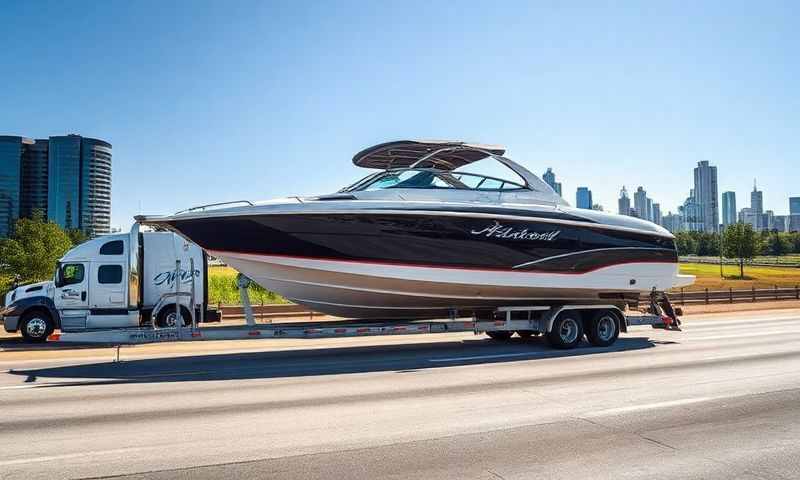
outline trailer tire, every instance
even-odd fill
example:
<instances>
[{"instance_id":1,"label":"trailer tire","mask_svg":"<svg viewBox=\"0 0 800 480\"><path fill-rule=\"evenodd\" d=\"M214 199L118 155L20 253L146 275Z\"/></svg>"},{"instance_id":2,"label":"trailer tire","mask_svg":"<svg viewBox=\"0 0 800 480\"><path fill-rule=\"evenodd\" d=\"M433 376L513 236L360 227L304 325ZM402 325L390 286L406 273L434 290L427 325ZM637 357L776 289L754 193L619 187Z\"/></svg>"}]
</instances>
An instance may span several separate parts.
<instances>
[{"instance_id":1,"label":"trailer tire","mask_svg":"<svg viewBox=\"0 0 800 480\"><path fill-rule=\"evenodd\" d=\"M156 319L156 325L160 328L174 328L176 319L175 310L175 305L169 305L160 310ZM181 317L183 322L183 326L186 327L191 326L192 322L189 310L185 307L181 305Z\"/></svg>"},{"instance_id":2,"label":"trailer tire","mask_svg":"<svg viewBox=\"0 0 800 480\"><path fill-rule=\"evenodd\" d=\"M501 341L508 341L514 333L511 331L497 331L485 331L486 335L490 337L492 340Z\"/></svg>"},{"instance_id":3,"label":"trailer tire","mask_svg":"<svg viewBox=\"0 0 800 480\"><path fill-rule=\"evenodd\" d=\"M42 343L46 341L49 336L53 333L55 326L52 318L49 313L42 310L36 309L23 314L20 324L20 330L24 340L29 343Z\"/></svg>"},{"instance_id":4,"label":"trailer tire","mask_svg":"<svg viewBox=\"0 0 800 480\"><path fill-rule=\"evenodd\" d=\"M554 321L550 332L546 333L548 342L553 348L562 349L570 349L577 346L583 336L583 330L581 318L577 312L567 311L559 314Z\"/></svg>"},{"instance_id":5,"label":"trailer tire","mask_svg":"<svg viewBox=\"0 0 800 480\"><path fill-rule=\"evenodd\" d=\"M618 337L620 332L620 324L618 316L612 310L601 310L596 313L587 325L586 338L592 345L600 347L606 347L612 345Z\"/></svg>"}]
</instances>

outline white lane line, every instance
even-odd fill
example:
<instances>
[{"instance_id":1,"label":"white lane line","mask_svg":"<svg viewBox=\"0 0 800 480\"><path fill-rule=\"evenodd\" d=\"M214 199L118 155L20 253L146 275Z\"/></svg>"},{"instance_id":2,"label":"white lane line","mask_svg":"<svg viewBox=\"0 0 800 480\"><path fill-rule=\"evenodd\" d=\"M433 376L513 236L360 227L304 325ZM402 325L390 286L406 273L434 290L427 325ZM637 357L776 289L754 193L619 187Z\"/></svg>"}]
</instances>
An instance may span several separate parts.
<instances>
[{"instance_id":1,"label":"white lane line","mask_svg":"<svg viewBox=\"0 0 800 480\"><path fill-rule=\"evenodd\" d=\"M692 325L697 327L712 328L720 326L733 326L743 324L749 324L755 322L777 322L800 321L800 316L795 315L789 316L782 316L760 315L759 316L755 316L733 320L729 320L708 318L695 318L691 316L684 317L688 325Z\"/></svg>"},{"instance_id":2,"label":"white lane line","mask_svg":"<svg viewBox=\"0 0 800 480\"><path fill-rule=\"evenodd\" d=\"M528 357L540 356L551 352L522 352L520 353L499 354L489 355L472 356L443 358L436 358L428 359L429 362L454 362L471 360L475 360L499 358Z\"/></svg>"},{"instance_id":3,"label":"white lane line","mask_svg":"<svg viewBox=\"0 0 800 480\"><path fill-rule=\"evenodd\" d=\"M754 337L775 336L780 335L788 338L791 336L795 336L797 332L792 330L776 330L778 331L753 333L743 331L743 332L736 334L723 335L705 336L701 336L695 337L687 334L687 339L692 341L703 340L739 339L745 340ZM800 340L800 336L796 339Z\"/></svg>"},{"instance_id":4,"label":"white lane line","mask_svg":"<svg viewBox=\"0 0 800 480\"><path fill-rule=\"evenodd\" d=\"M65 454L15 459L13 460L0 460L0 466L18 465L23 464L36 463L77 458L84 458L91 455L116 455L145 450L151 450L156 447L129 447L131 448L126 448L107 450L102 450Z\"/></svg>"},{"instance_id":5,"label":"white lane line","mask_svg":"<svg viewBox=\"0 0 800 480\"><path fill-rule=\"evenodd\" d=\"M676 400L629 406L602 410L583 415L586 418L617 415L627 413L680 406L716 400L725 397L694 397L696 398L691 398Z\"/></svg>"},{"instance_id":6,"label":"white lane line","mask_svg":"<svg viewBox=\"0 0 800 480\"><path fill-rule=\"evenodd\" d=\"M0 390L7 390L26 389L37 388L45 386L45 384L31 384L27 385L23 385L7 386L0 387Z\"/></svg>"}]
</instances>

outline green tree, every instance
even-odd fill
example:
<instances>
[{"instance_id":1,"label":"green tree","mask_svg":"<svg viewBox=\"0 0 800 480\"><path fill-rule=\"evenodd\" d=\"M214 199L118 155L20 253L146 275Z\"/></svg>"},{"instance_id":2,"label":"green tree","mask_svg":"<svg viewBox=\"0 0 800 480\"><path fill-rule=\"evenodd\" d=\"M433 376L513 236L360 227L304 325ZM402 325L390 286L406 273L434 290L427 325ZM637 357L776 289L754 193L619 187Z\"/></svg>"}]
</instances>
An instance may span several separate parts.
<instances>
[{"instance_id":1,"label":"green tree","mask_svg":"<svg viewBox=\"0 0 800 480\"><path fill-rule=\"evenodd\" d=\"M88 240L89 238L81 229L75 228L65 230L73 246L78 245Z\"/></svg>"},{"instance_id":2,"label":"green tree","mask_svg":"<svg viewBox=\"0 0 800 480\"><path fill-rule=\"evenodd\" d=\"M675 236L677 240L675 240L677 249L679 254L683 256L688 255L697 254L697 244L689 232L677 232Z\"/></svg>"},{"instance_id":3,"label":"green tree","mask_svg":"<svg viewBox=\"0 0 800 480\"><path fill-rule=\"evenodd\" d=\"M69 237L65 231L55 223L46 221L41 215L35 215L34 219L17 219L10 237L0 240L0 275L12 278L17 277L24 282L41 281L52 277L57 261L71 248L72 244Z\"/></svg>"},{"instance_id":4,"label":"green tree","mask_svg":"<svg viewBox=\"0 0 800 480\"><path fill-rule=\"evenodd\" d=\"M758 236L750 224L737 223L727 227L724 233L724 255L728 258L737 259L740 267L740 277L744 278L744 265L746 261L752 260L759 250L759 240Z\"/></svg>"},{"instance_id":5,"label":"green tree","mask_svg":"<svg viewBox=\"0 0 800 480\"><path fill-rule=\"evenodd\" d=\"M778 257L787 253L790 251L791 247L789 240L784 234L778 232L774 232L768 236L766 243L767 254L776 256L776 264L778 261Z\"/></svg>"}]
</instances>

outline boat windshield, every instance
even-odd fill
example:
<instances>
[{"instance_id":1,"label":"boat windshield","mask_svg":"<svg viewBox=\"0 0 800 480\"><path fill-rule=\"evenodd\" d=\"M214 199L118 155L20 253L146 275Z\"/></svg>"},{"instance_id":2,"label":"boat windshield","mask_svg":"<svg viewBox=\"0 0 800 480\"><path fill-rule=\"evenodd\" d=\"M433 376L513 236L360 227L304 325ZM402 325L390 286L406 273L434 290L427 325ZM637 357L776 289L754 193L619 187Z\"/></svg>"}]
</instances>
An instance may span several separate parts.
<instances>
[{"instance_id":1,"label":"boat windshield","mask_svg":"<svg viewBox=\"0 0 800 480\"><path fill-rule=\"evenodd\" d=\"M371 175L342 191L366 191L396 188L432 189L498 190L511 190L526 189L524 185L516 182L479 174L466 172L452 172L426 168L424 169L402 169L386 171Z\"/></svg>"}]
</instances>

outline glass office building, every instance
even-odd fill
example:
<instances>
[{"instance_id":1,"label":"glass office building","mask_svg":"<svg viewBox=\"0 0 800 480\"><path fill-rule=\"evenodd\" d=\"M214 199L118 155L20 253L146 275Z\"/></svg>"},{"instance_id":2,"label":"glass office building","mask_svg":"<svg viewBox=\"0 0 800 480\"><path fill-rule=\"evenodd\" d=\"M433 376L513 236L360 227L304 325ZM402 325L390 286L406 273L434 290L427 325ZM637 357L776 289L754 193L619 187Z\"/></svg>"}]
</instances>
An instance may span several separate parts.
<instances>
[{"instance_id":1,"label":"glass office building","mask_svg":"<svg viewBox=\"0 0 800 480\"><path fill-rule=\"evenodd\" d=\"M111 144L101 140L73 135L50 137L48 157L48 197L47 204L48 218L66 229L79 228L90 236L109 233L111 218Z\"/></svg>"},{"instance_id":2,"label":"glass office building","mask_svg":"<svg viewBox=\"0 0 800 480\"><path fill-rule=\"evenodd\" d=\"M584 209L591 209L593 204L592 197L592 192L586 187L578 187L576 193L576 207Z\"/></svg>"},{"instance_id":3,"label":"glass office building","mask_svg":"<svg viewBox=\"0 0 800 480\"><path fill-rule=\"evenodd\" d=\"M24 147L33 141L17 136L0 136L0 237L6 237L10 232L16 219L20 216L21 185L22 169L22 159Z\"/></svg>"},{"instance_id":4,"label":"glass office building","mask_svg":"<svg viewBox=\"0 0 800 480\"><path fill-rule=\"evenodd\" d=\"M80 215L81 153L81 137L76 135L50 137L49 141L48 182L48 218L66 229L79 228Z\"/></svg>"},{"instance_id":5,"label":"glass office building","mask_svg":"<svg viewBox=\"0 0 800 480\"><path fill-rule=\"evenodd\" d=\"M21 210L20 214L24 217L32 217L36 211L45 217L47 213L48 189L48 140L37 139L33 144L26 145L23 151L22 166Z\"/></svg>"},{"instance_id":6,"label":"glass office building","mask_svg":"<svg viewBox=\"0 0 800 480\"><path fill-rule=\"evenodd\" d=\"M80 212L80 228L91 236L110 233L111 211L111 145L105 141L89 138L83 138L81 144Z\"/></svg>"}]
</instances>

